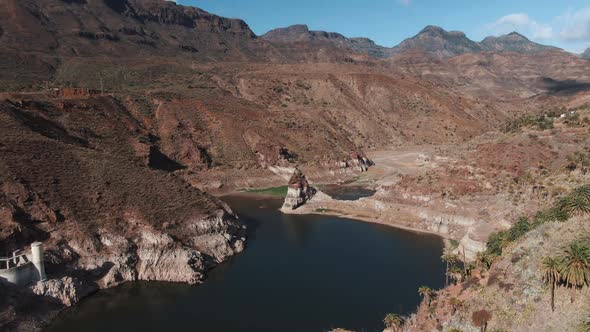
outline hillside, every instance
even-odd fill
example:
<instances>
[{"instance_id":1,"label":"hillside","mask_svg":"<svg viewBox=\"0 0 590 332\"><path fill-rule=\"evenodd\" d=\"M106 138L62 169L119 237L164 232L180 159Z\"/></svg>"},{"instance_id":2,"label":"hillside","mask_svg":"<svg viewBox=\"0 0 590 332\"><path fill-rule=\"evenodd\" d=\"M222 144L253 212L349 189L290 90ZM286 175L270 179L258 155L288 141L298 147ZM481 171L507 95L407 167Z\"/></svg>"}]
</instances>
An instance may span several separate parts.
<instances>
[{"instance_id":1,"label":"hillside","mask_svg":"<svg viewBox=\"0 0 590 332\"><path fill-rule=\"evenodd\" d=\"M11 301L2 301L0 327L20 330L19 324L43 326L54 311L75 303L98 288L112 287L126 281L146 280L197 283L202 281L207 270L244 249L245 231L229 208L218 200L191 187L170 172L182 167L162 154L157 139L116 100L109 97L95 97L83 99L40 98L0 102L0 129L3 134L0 140L0 217L2 222L0 230L0 250L2 256L41 240L46 246L47 271L53 279L45 287L34 291L43 303L52 298L51 305L27 309ZM35 296L29 291L20 295L33 301Z\"/></svg>"},{"instance_id":2,"label":"hillside","mask_svg":"<svg viewBox=\"0 0 590 332\"><path fill-rule=\"evenodd\" d=\"M457 329L464 331L476 330L484 324L491 330L522 331L574 331L587 326L588 294L588 279L572 280L572 274L588 275L590 266L583 262L578 272L570 272L570 259L587 260L588 246L588 218L590 210L588 160L590 148L587 132L590 122L588 106L572 110L565 116L551 117L550 112L542 117L527 117L508 123L503 132L510 137L499 137L477 145L477 152L466 154L466 158L475 158L476 177L493 177L496 185L487 189L496 190L483 205L479 195L478 207L485 206L485 214L481 213L479 218L497 221L496 226L504 219L507 224L486 235L486 250L468 259L468 263L461 267L451 262L449 277L454 281L447 287L430 293L431 303L423 302L416 314L408 318L404 331L446 330ZM468 197L486 189L477 187L477 181L469 185L456 179L454 186L449 186L447 178L446 186L450 188L454 200L461 196ZM552 259L555 279L555 310L551 304L551 283L547 278L548 259ZM444 255L452 260L464 255L461 241L456 245L450 245ZM429 181L435 184L423 188L427 191L438 192L436 187L440 180ZM510 204L498 210L492 206L510 199ZM499 210L506 212L503 217L493 216ZM419 190L412 190L413 193L426 193ZM462 209L470 205L461 203ZM437 180L441 175L432 175Z\"/></svg>"},{"instance_id":3,"label":"hillside","mask_svg":"<svg viewBox=\"0 0 590 332\"><path fill-rule=\"evenodd\" d=\"M559 50L551 50L538 53L528 54L483 52L485 53L469 53L446 59L435 59L420 50L396 55L387 60L392 65L408 73L430 81L444 82L469 95L478 96L494 104L504 100L508 102L502 107L508 109L514 104L520 102L530 103L536 99L542 99L540 103L549 107L554 96L564 100L569 100L589 91L588 83L590 79L587 69L589 64L587 60Z\"/></svg>"},{"instance_id":4,"label":"hillside","mask_svg":"<svg viewBox=\"0 0 590 332\"><path fill-rule=\"evenodd\" d=\"M185 53L204 59L213 57L223 59L251 59L261 54L256 53L261 46L256 41L256 36L244 21L236 19L227 19L206 12L197 8L180 6L170 1L150 0L146 1L128 0L117 1L107 0L58 1L54 0L28 1L7 0L0 12L0 16L15 18L10 20L3 20L2 29L3 48L21 53L28 52L44 52L62 56L121 56L132 51L145 54L155 54L181 56ZM30 43L20 44L24 39Z\"/></svg>"},{"instance_id":5,"label":"hillside","mask_svg":"<svg viewBox=\"0 0 590 332\"><path fill-rule=\"evenodd\" d=\"M0 54L4 60L0 66L0 84L5 89L26 88L32 86L39 86L59 75L64 62L71 58L79 59L99 57L106 61L126 57L141 59L152 56L171 57L187 60L194 59L201 61L253 60L272 58L272 50L265 50L269 46L259 41L245 22L216 16L196 8L179 6L170 1L157 0L143 1L126 0L122 1L96 0L71 1L51 0L6 0L0 10L2 21L0 37Z\"/></svg>"},{"instance_id":6,"label":"hillside","mask_svg":"<svg viewBox=\"0 0 590 332\"><path fill-rule=\"evenodd\" d=\"M418 313L408 321L405 331L429 331L441 328L448 330L454 328L464 331L476 331L480 329L473 313L483 310L490 314L487 324L488 330L525 331L574 331L587 321L588 300L590 295L587 288L581 290L569 289L565 286L557 287L555 294L555 311L551 309L551 288L543 282L543 260L547 257L558 255L576 241L584 240L588 230L588 218L578 218L565 223L556 222L544 225L526 235L523 239L508 248L501 258L494 262L490 269L472 276L465 282L447 288L437 294L430 307L423 303Z\"/></svg>"}]
</instances>

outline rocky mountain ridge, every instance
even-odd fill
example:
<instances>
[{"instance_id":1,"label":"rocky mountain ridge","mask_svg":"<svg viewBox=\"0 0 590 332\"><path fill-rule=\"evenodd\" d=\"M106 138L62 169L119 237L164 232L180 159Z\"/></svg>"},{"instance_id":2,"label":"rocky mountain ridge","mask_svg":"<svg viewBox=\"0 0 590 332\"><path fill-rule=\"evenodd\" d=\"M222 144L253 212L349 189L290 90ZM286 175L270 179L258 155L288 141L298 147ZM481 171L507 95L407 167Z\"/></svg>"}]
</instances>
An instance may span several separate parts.
<instances>
[{"instance_id":1,"label":"rocky mountain ridge","mask_svg":"<svg viewBox=\"0 0 590 332\"><path fill-rule=\"evenodd\" d=\"M279 44L298 43L331 44L339 48L348 49L360 53L364 53L376 58L386 58L392 54L391 49L378 45L370 39L361 37L353 38L348 38L339 33L320 31L310 31L308 25L294 25L289 27L274 29L259 37L270 42Z\"/></svg>"},{"instance_id":2,"label":"rocky mountain ridge","mask_svg":"<svg viewBox=\"0 0 590 332\"><path fill-rule=\"evenodd\" d=\"M513 32L506 35L496 37L494 36L487 37L480 43L482 50L489 51L512 52L527 54L529 54L553 50L559 50L557 47L542 45L531 41L526 37L517 32Z\"/></svg>"},{"instance_id":3,"label":"rocky mountain ridge","mask_svg":"<svg viewBox=\"0 0 590 332\"><path fill-rule=\"evenodd\" d=\"M0 17L3 17L1 38L3 46L2 51L19 52L21 56L27 52L42 52L56 56L94 56L98 55L119 56L135 52L139 54L187 56L221 59L235 58L252 59L263 55L260 50L265 47L259 43L256 36L244 21L237 19L229 19L217 16L194 7L181 6L171 1L155 0L142 1L136 0L92 0L70 1L44 0L37 1L27 0L7 0L0 10ZM22 43L23 40L35 41L31 43Z\"/></svg>"},{"instance_id":4,"label":"rocky mountain ridge","mask_svg":"<svg viewBox=\"0 0 590 332\"><path fill-rule=\"evenodd\" d=\"M427 26L416 35L403 41L398 45L393 48L395 54L414 49L419 49L425 52L442 58L454 56L467 53L477 53L482 51L481 47L478 43L473 41L466 37L465 33L458 31L448 31L436 26Z\"/></svg>"},{"instance_id":5,"label":"rocky mountain ridge","mask_svg":"<svg viewBox=\"0 0 590 332\"><path fill-rule=\"evenodd\" d=\"M348 38L338 33L319 31L310 31L306 25L295 25L290 27L275 29L261 36L262 39L281 44L298 43L309 43L331 45L336 47L370 55L377 58L383 58L413 50L421 50L428 54L440 58L446 58L469 53L494 52L515 52L523 54L531 54L545 51L560 50L555 47L542 45L531 41L524 36L516 32L500 36L490 36L480 42L472 41L461 31L447 31L437 26L427 26L416 35L403 41L398 45L391 48L378 45L370 39L364 38Z\"/></svg>"}]
</instances>

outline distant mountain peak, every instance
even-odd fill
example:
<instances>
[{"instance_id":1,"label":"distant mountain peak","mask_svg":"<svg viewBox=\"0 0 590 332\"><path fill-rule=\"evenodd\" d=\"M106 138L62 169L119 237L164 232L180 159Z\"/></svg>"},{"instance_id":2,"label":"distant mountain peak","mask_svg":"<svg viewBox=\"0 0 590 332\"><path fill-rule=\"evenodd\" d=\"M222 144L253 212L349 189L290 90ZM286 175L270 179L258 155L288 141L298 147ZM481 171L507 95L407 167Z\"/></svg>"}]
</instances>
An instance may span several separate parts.
<instances>
[{"instance_id":1,"label":"distant mountain peak","mask_svg":"<svg viewBox=\"0 0 590 332\"><path fill-rule=\"evenodd\" d=\"M479 44L466 37L465 33L458 31L448 31L438 26L428 25L419 32L416 36L407 39L394 48L395 53L403 52L404 50L415 49L420 49L426 52L434 55L438 57L449 57L467 53L475 53L481 50Z\"/></svg>"},{"instance_id":2,"label":"distant mountain peak","mask_svg":"<svg viewBox=\"0 0 590 332\"><path fill-rule=\"evenodd\" d=\"M448 31L450 32L446 32L450 35L460 37L465 37L466 39L466 34L464 32L460 31Z\"/></svg>"},{"instance_id":3,"label":"distant mountain peak","mask_svg":"<svg viewBox=\"0 0 590 332\"><path fill-rule=\"evenodd\" d=\"M422 29L419 33L419 34L430 33L445 33L446 31L441 27L433 25L428 25Z\"/></svg>"},{"instance_id":4,"label":"distant mountain peak","mask_svg":"<svg viewBox=\"0 0 590 332\"><path fill-rule=\"evenodd\" d=\"M296 25L292 25L285 28L281 28L273 30L274 31L280 30L282 29L286 30L291 31L305 32L306 33L310 31L308 25L304 24L294 24Z\"/></svg>"},{"instance_id":5,"label":"distant mountain peak","mask_svg":"<svg viewBox=\"0 0 590 332\"><path fill-rule=\"evenodd\" d=\"M261 36L261 38L272 42L283 43L288 43L306 41L311 41L320 38L345 38L339 34L334 33L330 33L322 31L311 31L307 25L301 24L297 24L286 27L274 29Z\"/></svg>"},{"instance_id":6,"label":"distant mountain peak","mask_svg":"<svg viewBox=\"0 0 590 332\"><path fill-rule=\"evenodd\" d=\"M586 49L584 53L582 53L582 57L589 59L590 59L590 47Z\"/></svg>"},{"instance_id":7,"label":"distant mountain peak","mask_svg":"<svg viewBox=\"0 0 590 332\"><path fill-rule=\"evenodd\" d=\"M506 35L508 37L515 37L527 40L528 41L529 39L525 36L515 31L512 32Z\"/></svg>"},{"instance_id":8,"label":"distant mountain peak","mask_svg":"<svg viewBox=\"0 0 590 332\"><path fill-rule=\"evenodd\" d=\"M453 36L464 37L466 36L464 32L460 31L448 31L441 27L432 25L428 25L419 32L418 35L428 34L435 35L448 35Z\"/></svg>"},{"instance_id":9,"label":"distant mountain peak","mask_svg":"<svg viewBox=\"0 0 590 332\"><path fill-rule=\"evenodd\" d=\"M470 53L489 52L515 52L525 54L530 54L559 49L555 47L538 44L530 40L522 34L516 31L500 36L490 36L479 42L469 39L463 31L448 31L437 25L427 25L414 36L406 39L401 43L393 48L389 48L378 45L369 38L348 38L338 33L310 30L308 26L303 24L298 24L287 27L272 30L260 37L268 41L279 44L302 43L312 43L316 46L327 46L351 50L355 52L367 54L379 58L383 58L409 50L419 50L435 57L444 58ZM590 58L590 51L586 51L582 56Z\"/></svg>"},{"instance_id":10,"label":"distant mountain peak","mask_svg":"<svg viewBox=\"0 0 590 332\"><path fill-rule=\"evenodd\" d=\"M543 45L530 41L527 37L515 31L506 35L498 36L491 36L484 39L480 44L483 50L486 51L512 52L527 53L535 53L553 49L557 49L557 48L550 46Z\"/></svg>"},{"instance_id":11,"label":"distant mountain peak","mask_svg":"<svg viewBox=\"0 0 590 332\"><path fill-rule=\"evenodd\" d=\"M280 44L300 43L305 42L317 45L322 45L344 49L351 50L355 52L368 54L378 58L384 58L391 55L391 49L378 45L370 39L361 37L353 38L348 38L341 34L333 32L318 31L310 30L307 25L299 24L283 28L273 29L260 37L267 41Z\"/></svg>"}]
</instances>

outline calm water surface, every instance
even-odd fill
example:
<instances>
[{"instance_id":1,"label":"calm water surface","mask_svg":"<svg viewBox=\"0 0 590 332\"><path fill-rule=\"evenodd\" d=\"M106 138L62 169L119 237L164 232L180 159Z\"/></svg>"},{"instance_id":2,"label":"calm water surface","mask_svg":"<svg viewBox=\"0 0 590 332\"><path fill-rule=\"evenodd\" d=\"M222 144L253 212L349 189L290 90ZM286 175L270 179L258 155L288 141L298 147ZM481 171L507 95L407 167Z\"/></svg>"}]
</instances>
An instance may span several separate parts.
<instances>
[{"instance_id":1,"label":"calm water surface","mask_svg":"<svg viewBox=\"0 0 590 332\"><path fill-rule=\"evenodd\" d=\"M100 292L62 315L47 331L97 331L104 332L127 331L327 331L331 328L341 327L358 331L382 331L382 318L389 312L408 314L415 310L419 302L417 287L424 285L437 289L444 285L444 266L440 261L442 242L439 238L346 219L326 216L287 216L277 212L282 201L241 196L224 198L248 225L251 232L246 252L211 271L206 282L197 286L163 283L135 283Z\"/></svg>"},{"instance_id":2,"label":"calm water surface","mask_svg":"<svg viewBox=\"0 0 590 332\"><path fill-rule=\"evenodd\" d=\"M322 191L327 194L334 199L338 200L347 201L354 201L358 200L362 198L369 197L373 196L377 191L358 186L329 185L322 186Z\"/></svg>"}]
</instances>

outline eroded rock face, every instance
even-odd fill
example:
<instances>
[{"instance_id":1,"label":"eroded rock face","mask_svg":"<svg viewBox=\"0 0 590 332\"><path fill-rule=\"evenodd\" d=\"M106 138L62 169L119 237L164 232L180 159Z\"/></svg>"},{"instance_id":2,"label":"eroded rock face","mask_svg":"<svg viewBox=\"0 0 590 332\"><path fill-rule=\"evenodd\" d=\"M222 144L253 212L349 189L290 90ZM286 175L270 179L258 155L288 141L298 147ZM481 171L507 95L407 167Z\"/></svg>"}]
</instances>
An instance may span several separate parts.
<instances>
[{"instance_id":1,"label":"eroded rock face","mask_svg":"<svg viewBox=\"0 0 590 332\"><path fill-rule=\"evenodd\" d=\"M183 238L169 232L155 229L144 225L141 232L135 236L127 238L106 229L99 230L97 234L88 234L91 236L75 237L68 241L67 245L72 251L71 257L79 257L70 262L59 262L75 270L88 271L98 275L96 283L100 288L112 287L127 281L135 281L139 280L154 281L182 282L196 284L203 280L206 271L213 266L244 250L245 245L244 228L235 219L233 215L224 210L220 210L212 217L187 221L182 227ZM141 226L143 221L139 219L131 220ZM67 252L62 246L57 252Z\"/></svg>"},{"instance_id":2,"label":"eroded rock face","mask_svg":"<svg viewBox=\"0 0 590 332\"><path fill-rule=\"evenodd\" d=\"M149 232L144 233L139 241L137 253L138 259L138 263L136 267L138 280L164 280L176 282L186 282L194 285L203 279L205 268L205 260L202 254L196 250L175 243L171 237L165 234L149 233Z\"/></svg>"},{"instance_id":3,"label":"eroded rock face","mask_svg":"<svg viewBox=\"0 0 590 332\"><path fill-rule=\"evenodd\" d=\"M282 209L289 210L289 209L294 210L304 204L310 199L312 198L316 191L315 189L310 186L304 174L300 170L296 168L290 180L289 180L287 196L286 197Z\"/></svg>"},{"instance_id":4,"label":"eroded rock face","mask_svg":"<svg viewBox=\"0 0 590 332\"><path fill-rule=\"evenodd\" d=\"M36 285L32 286L32 290L34 294L48 297L56 299L66 306L71 306L79 302L90 290L88 287L84 287L79 281L74 279L71 277L66 277L59 279L55 279L38 282Z\"/></svg>"}]
</instances>

